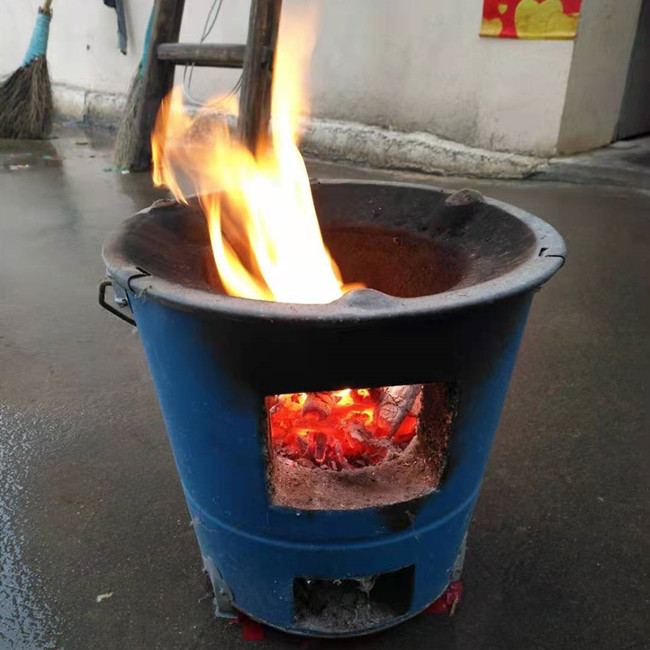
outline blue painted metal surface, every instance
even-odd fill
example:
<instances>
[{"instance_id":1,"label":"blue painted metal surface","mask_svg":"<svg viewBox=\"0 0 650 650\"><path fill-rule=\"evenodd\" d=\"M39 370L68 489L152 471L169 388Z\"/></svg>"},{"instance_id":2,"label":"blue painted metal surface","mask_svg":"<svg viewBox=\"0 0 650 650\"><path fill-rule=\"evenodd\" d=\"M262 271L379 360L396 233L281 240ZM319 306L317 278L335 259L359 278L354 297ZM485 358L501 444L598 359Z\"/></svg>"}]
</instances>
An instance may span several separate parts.
<instances>
[{"instance_id":1,"label":"blue painted metal surface","mask_svg":"<svg viewBox=\"0 0 650 650\"><path fill-rule=\"evenodd\" d=\"M406 185L337 182L318 185L315 196L330 199L323 211L352 200L356 218L374 220L378 195L388 216L407 211L410 219L434 226L435 235L459 246L469 260L481 249L481 265L467 261L465 271L473 280L433 295L402 300L373 291L355 291L328 305L290 305L243 300L203 291L144 269L158 259L138 252L138 228L162 242L189 228L188 247L196 246L197 237L190 221L180 227L178 208L168 202L133 218L104 248L104 259L113 282L126 292L145 350L205 565L228 586L227 594L236 608L272 626L303 634L317 633L300 627L294 619L293 582L296 577L331 580L365 577L414 566L415 581L409 611L382 625L391 625L422 611L445 590L473 512L535 288L555 273L565 259L562 239L549 225L521 210L485 198L470 206L438 190ZM271 505L267 483L267 436L263 397L279 393L449 381L458 386L457 412L450 434L446 465L438 491L410 502L360 510L303 511ZM309 350L322 350L317 365L309 359Z\"/></svg>"},{"instance_id":2,"label":"blue painted metal surface","mask_svg":"<svg viewBox=\"0 0 650 650\"><path fill-rule=\"evenodd\" d=\"M295 577L343 578L368 576L415 564L415 588L409 613L392 623L422 611L444 591L473 510L533 294L517 299L511 306L513 319L487 372L478 379L460 377L459 414L449 444L449 465L440 489L423 500L409 529L395 531L382 509L308 512L270 506L266 482L264 427L260 425L263 395L250 387L233 381L217 356L207 353L210 325L193 314L180 311L130 293L129 298L148 359L179 472L203 556L214 562L232 591L235 607L273 626L300 631L293 622L292 582ZM435 369L423 381L436 380Z\"/></svg>"}]
</instances>

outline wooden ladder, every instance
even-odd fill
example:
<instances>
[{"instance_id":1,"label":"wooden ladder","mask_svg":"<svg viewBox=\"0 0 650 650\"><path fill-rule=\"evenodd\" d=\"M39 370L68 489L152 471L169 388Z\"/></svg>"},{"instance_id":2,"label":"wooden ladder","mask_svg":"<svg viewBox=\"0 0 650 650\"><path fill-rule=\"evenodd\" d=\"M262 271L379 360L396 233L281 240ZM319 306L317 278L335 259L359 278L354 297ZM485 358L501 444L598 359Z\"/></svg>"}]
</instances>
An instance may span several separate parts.
<instances>
[{"instance_id":1,"label":"wooden ladder","mask_svg":"<svg viewBox=\"0 0 650 650\"><path fill-rule=\"evenodd\" d=\"M242 140L253 152L260 135L268 133L272 76L272 67L277 37L282 0L251 0L247 45L178 43L185 0L155 0L149 47L144 73L142 98L137 117L137 150L131 169L141 171L149 169L151 165L151 135L161 100L173 87L175 65L191 65L207 67L243 68L243 75L239 106L238 132Z\"/></svg>"}]
</instances>

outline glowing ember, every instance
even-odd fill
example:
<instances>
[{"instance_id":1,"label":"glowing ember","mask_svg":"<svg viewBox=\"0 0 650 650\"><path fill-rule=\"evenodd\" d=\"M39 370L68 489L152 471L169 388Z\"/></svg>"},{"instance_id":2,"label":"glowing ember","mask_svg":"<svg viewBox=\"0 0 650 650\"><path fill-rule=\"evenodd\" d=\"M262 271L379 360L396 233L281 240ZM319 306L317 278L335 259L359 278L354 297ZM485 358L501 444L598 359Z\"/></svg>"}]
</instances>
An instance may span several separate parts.
<instances>
[{"instance_id":1,"label":"glowing ember","mask_svg":"<svg viewBox=\"0 0 650 650\"><path fill-rule=\"evenodd\" d=\"M306 102L301 89L314 42L313 15L304 15L299 19L284 10L280 28L274 70L272 97L272 123L270 139L263 134L254 155L232 134L225 120L214 120L214 108L228 109L220 99L211 100L193 119L184 111L181 88L177 86L163 102L152 138L153 176L155 184L168 186L178 201L187 202L179 178L188 177L198 195L207 219L215 263L224 288L229 294L247 298L299 303L325 303L335 300L352 287L343 285L339 271L323 242L311 194L307 171L297 146L299 116L306 111ZM230 101L230 110L234 113L234 102Z\"/></svg>"},{"instance_id":2,"label":"glowing ember","mask_svg":"<svg viewBox=\"0 0 650 650\"><path fill-rule=\"evenodd\" d=\"M268 398L267 403L269 417L271 446L276 454L297 465L334 470L352 470L387 461L399 455L416 435L421 402L422 386L415 385L373 389L347 389L329 392L284 394Z\"/></svg>"}]
</instances>

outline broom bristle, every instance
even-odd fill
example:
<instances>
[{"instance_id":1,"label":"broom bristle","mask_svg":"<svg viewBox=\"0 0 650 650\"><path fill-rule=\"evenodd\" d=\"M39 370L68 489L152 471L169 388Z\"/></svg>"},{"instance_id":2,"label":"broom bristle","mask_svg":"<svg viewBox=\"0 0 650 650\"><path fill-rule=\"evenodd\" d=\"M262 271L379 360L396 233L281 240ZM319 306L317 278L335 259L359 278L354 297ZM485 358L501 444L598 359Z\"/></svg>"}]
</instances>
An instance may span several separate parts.
<instances>
[{"instance_id":1,"label":"broom bristle","mask_svg":"<svg viewBox=\"0 0 650 650\"><path fill-rule=\"evenodd\" d=\"M52 91L46 58L41 55L25 67L18 68L0 87L0 137L5 138L30 139L40 139L46 137L51 129L53 109Z\"/></svg>"},{"instance_id":2,"label":"broom bristle","mask_svg":"<svg viewBox=\"0 0 650 650\"><path fill-rule=\"evenodd\" d=\"M137 140L136 136L137 132L137 128L136 124L138 109L140 105L143 91L143 80L139 68L131 81L125 107L118 125L115 148L115 164L119 167L126 167L130 168L133 163L136 154Z\"/></svg>"}]
</instances>

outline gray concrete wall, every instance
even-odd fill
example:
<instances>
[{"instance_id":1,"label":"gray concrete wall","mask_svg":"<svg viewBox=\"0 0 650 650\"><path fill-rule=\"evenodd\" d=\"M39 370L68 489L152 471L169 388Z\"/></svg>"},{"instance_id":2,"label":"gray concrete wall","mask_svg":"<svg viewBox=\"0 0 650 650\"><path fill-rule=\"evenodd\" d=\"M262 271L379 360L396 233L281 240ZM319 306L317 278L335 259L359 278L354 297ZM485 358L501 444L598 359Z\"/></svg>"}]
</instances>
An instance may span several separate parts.
<instances>
[{"instance_id":1,"label":"gray concrete wall","mask_svg":"<svg viewBox=\"0 0 650 650\"><path fill-rule=\"evenodd\" d=\"M389 0L320 0L319 37L312 64L311 95L313 114L321 117L430 133L473 146L499 150L549 154L555 151L574 43L566 41L517 41L479 38L482 0L410 0L407 5ZM99 92L124 93L137 65L151 2L127 0L130 47L126 57L117 52L115 14L98 0L55 0L48 57L54 82ZM5 74L19 65L28 42L39 2L35 0L0 0L0 73ZM224 0L221 16L209 40L216 42L243 42L246 36L248 0ZM234 71L196 70L190 91L199 100L232 87L238 76ZM210 0L187 1L181 39L195 42L199 38ZM284 0L287 9L298 0Z\"/></svg>"},{"instance_id":2,"label":"gray concrete wall","mask_svg":"<svg viewBox=\"0 0 650 650\"><path fill-rule=\"evenodd\" d=\"M558 152L565 153L584 151L608 144L614 139L626 82L628 68L639 16L641 0L584 0L568 84L558 143Z\"/></svg>"}]
</instances>

